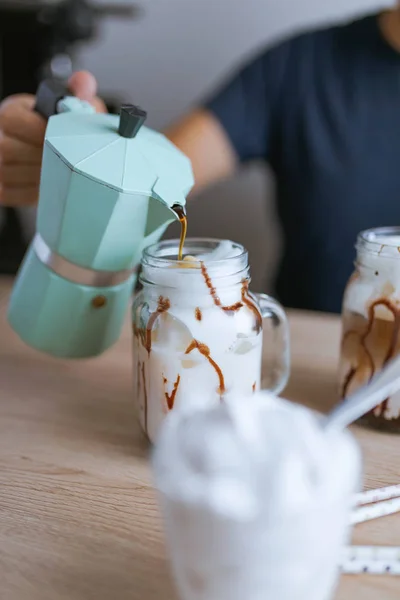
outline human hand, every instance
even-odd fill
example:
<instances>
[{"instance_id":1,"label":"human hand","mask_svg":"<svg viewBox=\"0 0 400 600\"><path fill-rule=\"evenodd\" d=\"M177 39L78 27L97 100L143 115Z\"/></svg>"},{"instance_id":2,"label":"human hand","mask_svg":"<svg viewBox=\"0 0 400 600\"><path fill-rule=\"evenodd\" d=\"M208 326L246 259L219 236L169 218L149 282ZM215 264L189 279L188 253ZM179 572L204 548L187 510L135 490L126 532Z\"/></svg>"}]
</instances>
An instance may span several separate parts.
<instances>
[{"instance_id":1,"label":"human hand","mask_svg":"<svg viewBox=\"0 0 400 600\"><path fill-rule=\"evenodd\" d=\"M34 112L35 96L27 94L19 94L6 98L0 105L0 205L7 206L21 206L36 205L38 200L42 158L45 134L47 123L41 116ZM104 102L96 96L97 90L97 82L93 75L82 71L74 74L69 81L69 88L72 95L89 102L95 107L97 112L107 112Z\"/></svg>"}]
</instances>

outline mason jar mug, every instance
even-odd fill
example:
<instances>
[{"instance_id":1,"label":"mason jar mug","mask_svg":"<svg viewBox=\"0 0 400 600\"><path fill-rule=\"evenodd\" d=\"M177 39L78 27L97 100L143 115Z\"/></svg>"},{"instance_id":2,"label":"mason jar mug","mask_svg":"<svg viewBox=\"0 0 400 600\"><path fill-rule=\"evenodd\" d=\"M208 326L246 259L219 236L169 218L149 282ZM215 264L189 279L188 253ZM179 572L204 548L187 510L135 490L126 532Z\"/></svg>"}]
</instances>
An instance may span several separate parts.
<instances>
[{"instance_id":1,"label":"mason jar mug","mask_svg":"<svg viewBox=\"0 0 400 600\"><path fill-rule=\"evenodd\" d=\"M197 239L187 239L184 250L185 260L177 261L179 241L175 240L164 241L148 248L143 255L140 280L142 288L133 302L134 362L134 387L140 422L145 433L153 442L165 415L179 405L198 403L202 405L223 401L228 393L247 395L261 388L261 367L264 362L264 387L277 394L285 387L289 374L289 335L287 319L281 306L273 299L265 295L252 294L249 290L250 277L247 251L240 245L229 241Z\"/></svg>"},{"instance_id":2,"label":"mason jar mug","mask_svg":"<svg viewBox=\"0 0 400 600\"><path fill-rule=\"evenodd\" d=\"M341 399L344 399L361 386L369 382L376 373L400 352L400 227L371 229L360 233L356 243L357 254L355 269L346 287L343 303L341 349L339 379ZM386 431L400 433L400 394L395 394L361 419L360 423Z\"/></svg>"}]
</instances>

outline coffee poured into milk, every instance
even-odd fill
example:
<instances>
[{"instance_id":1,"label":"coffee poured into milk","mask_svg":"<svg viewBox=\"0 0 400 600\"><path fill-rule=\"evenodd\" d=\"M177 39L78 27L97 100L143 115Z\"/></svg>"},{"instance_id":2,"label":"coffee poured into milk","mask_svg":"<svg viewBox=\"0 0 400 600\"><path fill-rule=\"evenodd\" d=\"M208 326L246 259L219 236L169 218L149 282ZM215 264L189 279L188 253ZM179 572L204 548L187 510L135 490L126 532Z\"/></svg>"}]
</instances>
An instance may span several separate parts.
<instances>
[{"instance_id":1,"label":"coffee poured into milk","mask_svg":"<svg viewBox=\"0 0 400 600\"><path fill-rule=\"evenodd\" d=\"M141 282L144 287L134 301L133 310L135 393L141 425L147 436L154 442L165 415L176 407L194 405L206 406L223 401L225 394L231 392L242 394L255 393L260 387L263 340L263 318L257 299L249 293L250 278L247 252L243 247L230 241L208 240L186 240L187 220L184 208L175 204L173 208L181 223L181 234L178 247L175 241L162 242L146 250L143 255ZM260 297L266 318L271 318L274 354L269 377L273 391L280 391L286 382L289 368L288 328L283 309L272 298ZM184 247L188 254L184 256Z\"/></svg>"},{"instance_id":2,"label":"coffee poured into milk","mask_svg":"<svg viewBox=\"0 0 400 600\"><path fill-rule=\"evenodd\" d=\"M181 231L179 248L178 255L178 261L181 261L183 258L183 251L187 233L187 218L185 209L182 205L176 204L172 206L172 209L178 217L181 224Z\"/></svg>"}]
</instances>

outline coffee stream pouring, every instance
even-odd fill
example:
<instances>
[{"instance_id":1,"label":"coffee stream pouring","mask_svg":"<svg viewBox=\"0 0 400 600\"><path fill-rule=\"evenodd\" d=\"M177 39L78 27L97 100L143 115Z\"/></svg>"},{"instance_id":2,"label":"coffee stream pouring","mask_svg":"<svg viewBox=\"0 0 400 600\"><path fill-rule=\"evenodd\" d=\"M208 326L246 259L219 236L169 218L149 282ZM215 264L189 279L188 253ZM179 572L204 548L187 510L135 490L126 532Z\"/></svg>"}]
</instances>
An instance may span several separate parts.
<instances>
[{"instance_id":1,"label":"coffee stream pouring","mask_svg":"<svg viewBox=\"0 0 400 600\"><path fill-rule=\"evenodd\" d=\"M81 358L99 355L114 344L119 338L134 285L142 251L146 246L159 240L169 224L181 216L188 194L194 183L190 161L162 135L143 126L147 113L132 105L122 106L120 115L96 114L91 105L68 95L68 91L57 81L45 81L39 88L35 110L49 120L46 131L37 220L37 232L20 269L11 297L8 316L11 326L24 342L36 349L62 358Z\"/></svg>"}]
</instances>

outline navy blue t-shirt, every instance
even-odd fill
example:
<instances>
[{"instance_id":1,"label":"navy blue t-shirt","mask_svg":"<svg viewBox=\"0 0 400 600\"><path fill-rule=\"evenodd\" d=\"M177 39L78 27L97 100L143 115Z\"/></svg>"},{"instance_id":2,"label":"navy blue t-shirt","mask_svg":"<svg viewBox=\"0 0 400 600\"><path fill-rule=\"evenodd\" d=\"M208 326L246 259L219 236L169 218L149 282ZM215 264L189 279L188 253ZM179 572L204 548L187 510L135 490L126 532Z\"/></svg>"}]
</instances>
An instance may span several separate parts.
<instances>
[{"instance_id":1,"label":"navy blue t-shirt","mask_svg":"<svg viewBox=\"0 0 400 600\"><path fill-rule=\"evenodd\" d=\"M305 309L340 312L345 284L353 269L355 236L362 230L379 226L400 225L400 55L384 39L378 26L378 16L374 15L343 25L300 35L268 50L239 72L221 91L205 104L218 119L226 131L241 161L259 158L267 160L276 175L278 211L285 238L285 249L276 284L276 295L285 306Z\"/></svg>"}]
</instances>

